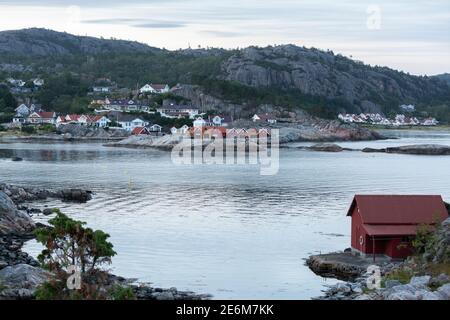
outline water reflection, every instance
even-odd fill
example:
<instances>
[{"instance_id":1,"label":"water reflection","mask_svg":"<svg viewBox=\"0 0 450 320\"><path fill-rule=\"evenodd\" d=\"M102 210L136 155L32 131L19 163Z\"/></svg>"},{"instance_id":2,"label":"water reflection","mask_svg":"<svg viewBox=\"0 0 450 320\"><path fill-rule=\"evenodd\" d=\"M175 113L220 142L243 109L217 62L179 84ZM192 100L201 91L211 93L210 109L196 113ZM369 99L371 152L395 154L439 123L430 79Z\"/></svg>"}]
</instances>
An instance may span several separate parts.
<instances>
[{"instance_id":1,"label":"water reflection","mask_svg":"<svg viewBox=\"0 0 450 320\"><path fill-rule=\"evenodd\" d=\"M49 187L83 187L95 191L94 199L86 204L72 204L50 201L36 206L57 206L71 216L88 222L90 226L108 231L118 254L113 261L114 272L127 277L138 277L143 281L149 281L161 286L212 293L216 298L307 298L319 295L325 281L310 272L302 260L312 253L341 250L349 246L349 221L345 214L354 193L438 193L450 201L450 173L447 169L450 157L440 157L344 152L336 154L298 150L282 150L279 175L273 176L259 176L258 169L250 166L174 166L170 161L170 155L160 151L107 148L99 144L26 144L14 143L0 145L0 180L6 182ZM28 250L36 253L41 249L34 243L29 243ZM425 136L417 139L439 142L443 139ZM23 157L25 161L15 163L9 160L13 156ZM380 142L364 142L365 146L377 146ZM45 221L48 217L38 216L38 221ZM401 138L394 143L405 143Z\"/></svg>"}]
</instances>

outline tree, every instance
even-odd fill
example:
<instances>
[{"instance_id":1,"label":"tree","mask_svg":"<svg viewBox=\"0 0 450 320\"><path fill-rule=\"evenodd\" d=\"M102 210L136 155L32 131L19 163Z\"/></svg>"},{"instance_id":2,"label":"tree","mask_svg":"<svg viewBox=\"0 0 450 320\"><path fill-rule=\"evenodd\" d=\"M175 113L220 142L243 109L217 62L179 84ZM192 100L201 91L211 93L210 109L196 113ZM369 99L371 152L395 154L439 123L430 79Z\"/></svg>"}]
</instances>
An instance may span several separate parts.
<instances>
[{"instance_id":1,"label":"tree","mask_svg":"<svg viewBox=\"0 0 450 320\"><path fill-rule=\"evenodd\" d=\"M8 88L5 86L0 85L0 113L4 112L5 113L14 113L15 109L17 106L17 102L14 97L10 92Z\"/></svg>"},{"instance_id":2,"label":"tree","mask_svg":"<svg viewBox=\"0 0 450 320\"><path fill-rule=\"evenodd\" d=\"M92 273L98 271L99 265L111 263L111 257L116 254L111 243L107 241L110 236L102 231L84 227L85 222L73 220L62 213L57 209L55 209L57 216L49 221L53 228L41 228L36 230L36 239L46 247L38 257L39 261L51 271L66 271L69 266L75 266L79 268L82 273Z\"/></svg>"},{"instance_id":3,"label":"tree","mask_svg":"<svg viewBox=\"0 0 450 320\"><path fill-rule=\"evenodd\" d=\"M61 213L58 209L54 209L57 215L49 221L51 228L40 228L35 231L37 241L43 244L46 247L38 257L40 263L55 275L55 278L43 284L36 293L37 298L48 299L107 299L107 294L106 285L108 281L108 273L100 268L103 265L111 263L111 259L116 253L113 249L113 245L107 241L110 236L106 233L100 230L94 230L85 227L85 222L74 220ZM75 291L69 290L66 286L67 281L72 274L73 267L81 272L81 288Z\"/></svg>"}]
</instances>

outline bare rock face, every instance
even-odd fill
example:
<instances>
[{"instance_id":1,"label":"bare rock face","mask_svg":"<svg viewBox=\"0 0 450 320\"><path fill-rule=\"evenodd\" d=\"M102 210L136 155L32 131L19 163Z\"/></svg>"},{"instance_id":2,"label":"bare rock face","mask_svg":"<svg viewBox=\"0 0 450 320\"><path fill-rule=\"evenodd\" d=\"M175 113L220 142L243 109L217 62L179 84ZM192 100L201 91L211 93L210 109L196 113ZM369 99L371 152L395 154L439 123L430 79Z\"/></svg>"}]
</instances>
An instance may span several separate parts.
<instances>
[{"instance_id":1,"label":"bare rock face","mask_svg":"<svg viewBox=\"0 0 450 320\"><path fill-rule=\"evenodd\" d=\"M320 144L316 144L308 148L311 150L315 151L332 152L339 152L343 151L343 148L340 146L336 144L330 143L318 143Z\"/></svg>"},{"instance_id":2,"label":"bare rock face","mask_svg":"<svg viewBox=\"0 0 450 320\"><path fill-rule=\"evenodd\" d=\"M31 231L34 229L35 225L32 219L25 213L18 210L12 200L2 191L0 191L0 235L15 233L26 233Z\"/></svg>"},{"instance_id":3,"label":"bare rock face","mask_svg":"<svg viewBox=\"0 0 450 320\"><path fill-rule=\"evenodd\" d=\"M448 86L444 81L434 82L427 78L415 77L386 68L371 67L329 51L323 51L290 45L260 48L251 46L234 54L222 64L223 74L223 79L237 82L254 87L259 87L287 89L298 89L304 94L325 97L329 99L340 99L349 103L355 107L355 112L371 112L382 113L380 101L388 101L391 97L400 100L419 100L430 93L437 94L445 94L448 90Z\"/></svg>"},{"instance_id":4,"label":"bare rock face","mask_svg":"<svg viewBox=\"0 0 450 320\"><path fill-rule=\"evenodd\" d=\"M22 54L43 56L54 55L68 55L80 53L89 54L94 54L109 53L110 51L121 52L129 52L148 53L160 50L141 43L130 41L103 39L77 36L66 33L37 28L31 28L22 30L6 31L0 33L0 52L15 54Z\"/></svg>"},{"instance_id":5,"label":"bare rock face","mask_svg":"<svg viewBox=\"0 0 450 320\"><path fill-rule=\"evenodd\" d=\"M420 145L409 145L396 147L380 148L382 149L365 148L362 150L363 152L372 153L378 152L385 153L408 154L417 155L438 155L436 156L445 155L450 155L450 146L433 144L422 144Z\"/></svg>"},{"instance_id":6,"label":"bare rock face","mask_svg":"<svg viewBox=\"0 0 450 320\"><path fill-rule=\"evenodd\" d=\"M40 268L31 266L27 264L17 264L19 265L9 266L1 270L0 271L0 281L5 288L0 293L0 299L33 299L34 293L38 286L47 281L50 275L48 272Z\"/></svg>"},{"instance_id":7,"label":"bare rock face","mask_svg":"<svg viewBox=\"0 0 450 320\"><path fill-rule=\"evenodd\" d=\"M198 86L194 85L184 85L179 88L173 91L175 94L180 96L191 101L191 103L199 108L203 112L215 110L219 110L224 113L231 115L235 118L237 118L242 115L244 110L245 106L226 101L213 96L203 92L202 88Z\"/></svg>"},{"instance_id":8,"label":"bare rock face","mask_svg":"<svg viewBox=\"0 0 450 320\"><path fill-rule=\"evenodd\" d=\"M75 124L67 124L57 129L59 133L63 134L65 140L91 139L95 140L95 139L99 140L118 139L127 137L129 134L126 130L122 129L114 129L106 130L102 128L96 128Z\"/></svg>"}]
</instances>

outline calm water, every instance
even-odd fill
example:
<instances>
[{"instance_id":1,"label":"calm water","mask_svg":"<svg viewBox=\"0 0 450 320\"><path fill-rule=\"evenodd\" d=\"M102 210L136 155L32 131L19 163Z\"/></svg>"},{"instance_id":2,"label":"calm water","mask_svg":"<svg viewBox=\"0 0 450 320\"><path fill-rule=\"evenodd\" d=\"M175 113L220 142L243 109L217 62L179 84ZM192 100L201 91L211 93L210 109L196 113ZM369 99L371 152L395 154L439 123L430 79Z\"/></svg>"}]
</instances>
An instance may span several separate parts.
<instances>
[{"instance_id":1,"label":"calm water","mask_svg":"<svg viewBox=\"0 0 450 320\"><path fill-rule=\"evenodd\" d=\"M313 253L344 249L349 246L349 220L345 215L354 193L423 193L442 194L446 200L450 200L450 157L441 157L383 154L367 154L359 152L325 153L291 149L281 149L280 170L277 176L260 176L257 166L175 166L171 164L170 155L161 151L107 148L97 143L82 144L2 143L0 147L0 180L4 182L53 188L79 187L94 190L95 198L86 204L67 204L52 200L35 206L57 206L74 218L87 221L90 226L108 231L118 255L113 259L112 269L117 274L164 287L171 287L213 294L215 298L248 299L306 299L319 295L324 285L336 282L315 276L304 264L304 258ZM450 145L450 132L397 132L401 139L371 142L342 143L346 148L381 147L417 143L437 143ZM41 248L31 241L25 250L36 254ZM23 156L24 162L11 162L11 156ZM45 221L46 217L36 216L36 220Z\"/></svg>"}]
</instances>

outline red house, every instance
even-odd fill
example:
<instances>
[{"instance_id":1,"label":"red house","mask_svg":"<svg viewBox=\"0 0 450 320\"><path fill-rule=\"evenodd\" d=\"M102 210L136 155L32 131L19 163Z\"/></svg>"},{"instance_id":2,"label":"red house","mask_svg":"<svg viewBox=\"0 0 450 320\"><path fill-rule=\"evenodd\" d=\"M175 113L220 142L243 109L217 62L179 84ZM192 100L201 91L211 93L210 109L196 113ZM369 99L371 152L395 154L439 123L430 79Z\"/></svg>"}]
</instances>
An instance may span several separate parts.
<instances>
[{"instance_id":1,"label":"red house","mask_svg":"<svg viewBox=\"0 0 450 320\"><path fill-rule=\"evenodd\" d=\"M150 135L150 131L145 127L136 127L132 130L131 134L134 135Z\"/></svg>"},{"instance_id":2,"label":"red house","mask_svg":"<svg viewBox=\"0 0 450 320\"><path fill-rule=\"evenodd\" d=\"M385 255L397 259L401 259L405 258L412 253L411 241L416 234L417 229L419 225L426 224L433 225L444 220L448 217L448 213L441 196L437 195L355 195L349 210L346 216L351 216L351 245L353 250L368 255Z\"/></svg>"}]
</instances>

